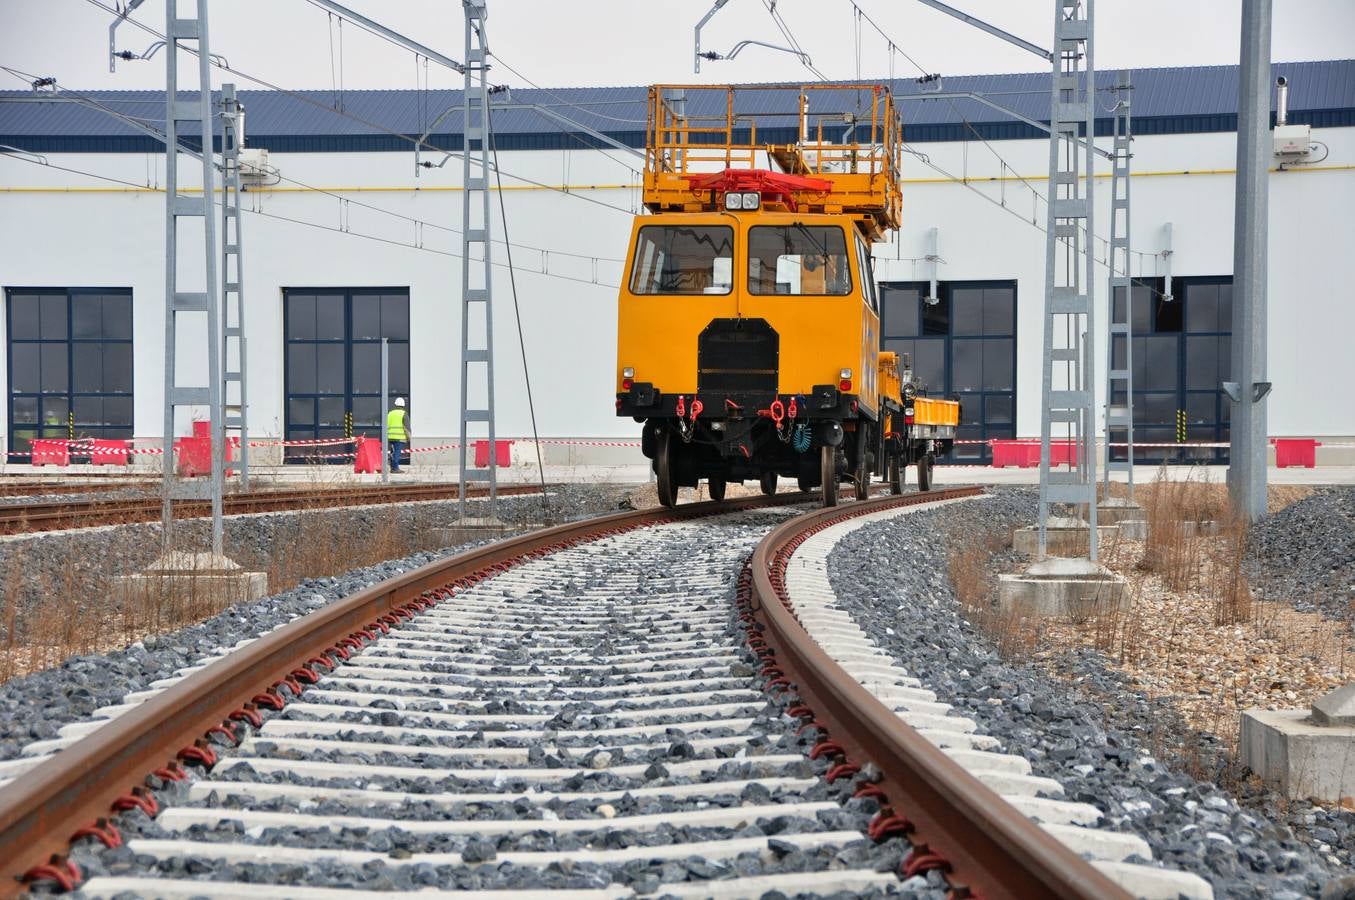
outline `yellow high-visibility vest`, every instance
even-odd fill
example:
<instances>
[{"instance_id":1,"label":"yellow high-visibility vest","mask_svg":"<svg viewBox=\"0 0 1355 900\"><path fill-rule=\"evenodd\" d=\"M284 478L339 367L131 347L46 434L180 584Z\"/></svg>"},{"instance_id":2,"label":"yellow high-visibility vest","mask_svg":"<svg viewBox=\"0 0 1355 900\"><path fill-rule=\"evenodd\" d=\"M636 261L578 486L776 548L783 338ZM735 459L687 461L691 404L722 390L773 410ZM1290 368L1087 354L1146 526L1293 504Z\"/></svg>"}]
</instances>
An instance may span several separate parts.
<instances>
[{"instance_id":1,"label":"yellow high-visibility vest","mask_svg":"<svg viewBox=\"0 0 1355 900\"><path fill-rule=\"evenodd\" d=\"M397 407L393 409L388 413L387 420L387 439L390 441L406 441L406 434L404 424L405 410Z\"/></svg>"}]
</instances>

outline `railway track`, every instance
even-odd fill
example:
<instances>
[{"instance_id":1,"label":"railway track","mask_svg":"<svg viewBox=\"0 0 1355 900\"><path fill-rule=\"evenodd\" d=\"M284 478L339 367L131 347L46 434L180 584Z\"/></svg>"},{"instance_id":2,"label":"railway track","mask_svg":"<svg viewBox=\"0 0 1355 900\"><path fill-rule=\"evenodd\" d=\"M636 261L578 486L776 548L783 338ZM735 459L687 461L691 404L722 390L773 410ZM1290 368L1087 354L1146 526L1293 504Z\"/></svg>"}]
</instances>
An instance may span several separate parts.
<instances>
[{"instance_id":1,"label":"railway track","mask_svg":"<svg viewBox=\"0 0 1355 900\"><path fill-rule=\"evenodd\" d=\"M231 515L434 500L455 499L459 496L457 484L413 484L292 489L273 489L226 495L223 499L224 514ZM157 495L69 501L44 501L0 505L0 534L15 534L107 525L160 521L161 501ZM181 500L174 503L175 519L211 516L210 500ZM527 494L541 491L539 485L500 485L497 492L502 495ZM486 488L472 487L468 496L488 495Z\"/></svg>"},{"instance_id":2,"label":"railway track","mask_svg":"<svg viewBox=\"0 0 1355 900\"><path fill-rule=\"evenodd\" d=\"M91 481L66 479L37 481L27 480L15 480L15 476L4 476L0 481L0 497L16 497L29 496L91 493L109 489L128 489L155 490L159 483L143 479L132 480L124 476L88 476L99 479Z\"/></svg>"},{"instance_id":3,"label":"railway track","mask_svg":"<svg viewBox=\"0 0 1355 900\"><path fill-rule=\"evenodd\" d=\"M1127 897L1106 875L1009 805L960 763L1000 765L981 738L942 724L940 703L906 674L872 671L880 701L850 671L865 653L842 622L824 624L808 587L788 564L813 535L855 515L976 494L971 488L860 503L802 515L773 505L808 501L800 494L628 513L561 526L467 552L367 589L180 673L25 752L47 757L31 768L0 766L0 856L7 877L82 885L87 896L362 896L362 890L510 890L598 898L648 893L697 896L888 893L898 886L901 867L913 876L933 869L987 897ZM127 810L121 834L107 818L110 808Z\"/></svg>"}]
</instances>

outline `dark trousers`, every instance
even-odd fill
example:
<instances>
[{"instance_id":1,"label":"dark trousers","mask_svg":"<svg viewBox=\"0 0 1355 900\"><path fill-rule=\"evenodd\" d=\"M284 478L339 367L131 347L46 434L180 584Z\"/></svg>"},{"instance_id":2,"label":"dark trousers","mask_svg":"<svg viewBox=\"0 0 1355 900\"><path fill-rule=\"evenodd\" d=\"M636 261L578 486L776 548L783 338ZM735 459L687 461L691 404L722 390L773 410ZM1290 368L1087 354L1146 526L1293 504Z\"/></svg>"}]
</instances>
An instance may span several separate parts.
<instances>
[{"instance_id":1,"label":"dark trousers","mask_svg":"<svg viewBox=\"0 0 1355 900\"><path fill-rule=\"evenodd\" d=\"M388 440L390 457L390 471L399 473L402 454L404 450L405 441Z\"/></svg>"}]
</instances>

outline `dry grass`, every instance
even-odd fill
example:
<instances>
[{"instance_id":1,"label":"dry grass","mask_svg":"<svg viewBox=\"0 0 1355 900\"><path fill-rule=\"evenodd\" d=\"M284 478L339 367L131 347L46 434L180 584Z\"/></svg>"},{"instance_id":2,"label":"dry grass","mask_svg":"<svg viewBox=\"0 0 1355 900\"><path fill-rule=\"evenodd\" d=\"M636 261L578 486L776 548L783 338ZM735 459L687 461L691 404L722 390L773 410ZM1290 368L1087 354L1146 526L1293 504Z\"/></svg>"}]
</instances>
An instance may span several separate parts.
<instances>
[{"instance_id":1,"label":"dry grass","mask_svg":"<svg viewBox=\"0 0 1355 900\"><path fill-rule=\"evenodd\" d=\"M1246 573L1247 537L1245 523L1232 516L1225 485L1207 483L1196 473L1182 481L1160 481L1137 487L1136 498L1145 509L1148 530L1144 540L1117 538L1102 545L1101 562L1126 577L1130 601L1126 610L1099 610L1076 619L1023 620L998 612L990 569L992 537L951 541L950 574L970 620L992 639L1005 656L1032 660L1058 675L1060 658L1069 648L1088 647L1104 652L1111 666L1148 697L1165 701L1179 713L1188 728L1220 738L1226 758L1235 754L1241 711L1250 707L1305 708L1320 696L1349 681L1355 672L1355 639L1349 627L1314 613L1297 612L1288 602L1262 602L1253 597ZM1150 740L1155 749L1197 768L1201 777L1218 775L1201 744L1167 730ZM1309 495L1311 488L1272 491L1271 510ZM1218 530L1201 528L1203 522L1215 522Z\"/></svg>"},{"instance_id":2,"label":"dry grass","mask_svg":"<svg viewBox=\"0 0 1355 900\"><path fill-rule=\"evenodd\" d=\"M1002 655L1009 657L1024 656L1031 652L1038 643L1038 632L1033 621L1014 611L1004 611L997 602L997 580L991 566L992 557L1009 546L1008 535L997 528L976 534L971 528L949 534L948 572L954 593L966 619L992 640Z\"/></svg>"},{"instance_id":3,"label":"dry grass","mask_svg":"<svg viewBox=\"0 0 1355 900\"><path fill-rule=\"evenodd\" d=\"M167 634L217 614L245 598L222 591L205 577L175 577L135 591L115 591L116 576L136 571L161 554L159 543L144 527L116 531L93 560L80 536L49 536L38 539L61 542L61 565L44 570L33 563L37 556L16 542L0 581L0 681L59 665L70 656L115 650L152 635ZM329 576L432 548L435 526L431 512L413 506L400 515L359 515L350 510L311 510L272 520L271 552L248 546L233 546L228 532L226 553L246 570L266 572L270 593L286 590L309 578ZM171 550L202 550L207 522L196 520L177 524ZM53 545L41 555L51 557Z\"/></svg>"}]
</instances>

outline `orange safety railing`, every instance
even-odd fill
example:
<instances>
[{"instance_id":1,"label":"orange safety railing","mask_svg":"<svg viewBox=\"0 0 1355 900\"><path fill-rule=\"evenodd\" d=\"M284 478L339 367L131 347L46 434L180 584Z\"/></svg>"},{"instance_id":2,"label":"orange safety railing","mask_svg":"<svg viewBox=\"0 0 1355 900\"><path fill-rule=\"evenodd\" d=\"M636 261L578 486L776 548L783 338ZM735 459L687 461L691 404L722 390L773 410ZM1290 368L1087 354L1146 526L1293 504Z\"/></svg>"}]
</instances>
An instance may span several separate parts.
<instances>
[{"instance_id":1,"label":"orange safety railing","mask_svg":"<svg viewBox=\"0 0 1355 900\"><path fill-rule=\"evenodd\" d=\"M653 212L700 212L716 210L721 200L713 191L694 188L690 177L725 170L774 169L831 183L829 190L803 189L793 192L797 211L852 215L869 238L882 241L885 231L900 227L902 202L900 185L901 123L888 88L876 85L827 84L800 86L707 86L655 85L649 92L644 203Z\"/></svg>"}]
</instances>

